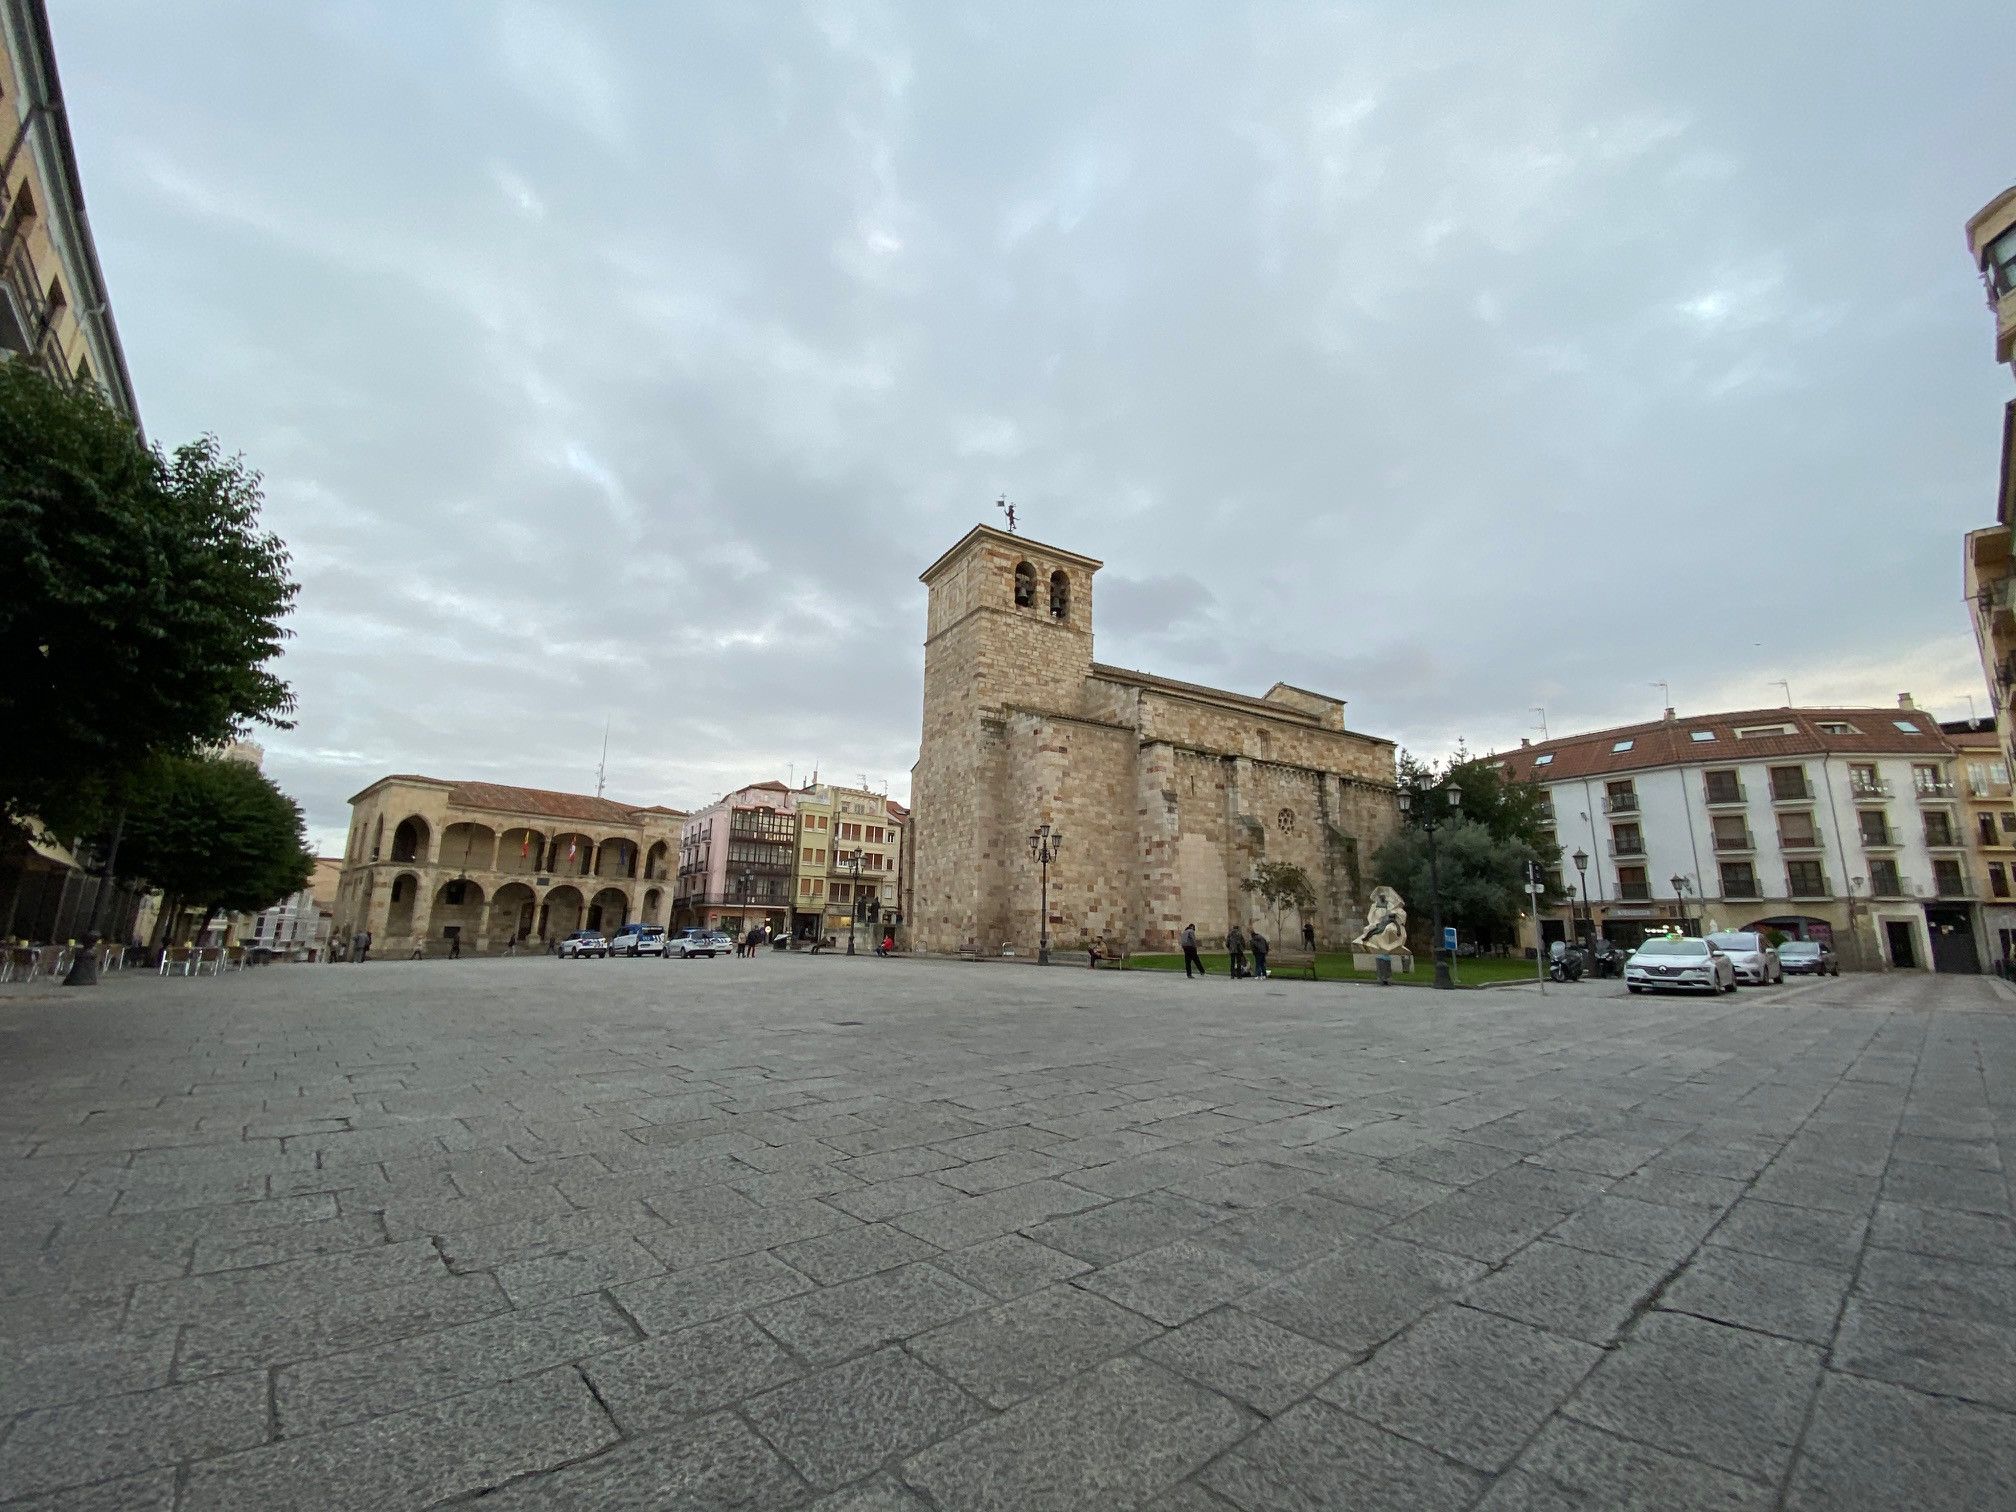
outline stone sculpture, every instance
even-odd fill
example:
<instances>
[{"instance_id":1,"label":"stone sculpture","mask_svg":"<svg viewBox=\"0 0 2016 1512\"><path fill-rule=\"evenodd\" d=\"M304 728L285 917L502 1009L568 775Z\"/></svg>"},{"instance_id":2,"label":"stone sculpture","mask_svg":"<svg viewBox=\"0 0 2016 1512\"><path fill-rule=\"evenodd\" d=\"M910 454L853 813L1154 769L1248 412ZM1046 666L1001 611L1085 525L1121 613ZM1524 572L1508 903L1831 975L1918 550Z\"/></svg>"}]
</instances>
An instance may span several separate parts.
<instances>
[{"instance_id":1,"label":"stone sculpture","mask_svg":"<svg viewBox=\"0 0 2016 1512\"><path fill-rule=\"evenodd\" d=\"M1405 951L1407 914L1402 898L1396 890L1384 885L1372 889L1364 930L1353 941L1354 950L1375 954Z\"/></svg>"}]
</instances>

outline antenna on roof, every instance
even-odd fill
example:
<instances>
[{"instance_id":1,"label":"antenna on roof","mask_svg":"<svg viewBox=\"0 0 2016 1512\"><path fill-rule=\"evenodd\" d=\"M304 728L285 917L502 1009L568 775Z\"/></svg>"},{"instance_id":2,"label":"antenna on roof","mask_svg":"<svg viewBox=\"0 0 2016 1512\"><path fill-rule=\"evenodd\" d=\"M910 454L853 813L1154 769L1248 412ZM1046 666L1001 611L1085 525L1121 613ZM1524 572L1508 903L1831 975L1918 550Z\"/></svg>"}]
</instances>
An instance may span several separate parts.
<instances>
[{"instance_id":1,"label":"antenna on roof","mask_svg":"<svg viewBox=\"0 0 2016 1512\"><path fill-rule=\"evenodd\" d=\"M1010 533L1015 533L1017 529L1017 513L1016 508L1006 497L1004 492L997 501L997 508L1004 512L1006 518L1007 528Z\"/></svg>"},{"instance_id":2,"label":"antenna on roof","mask_svg":"<svg viewBox=\"0 0 2016 1512\"><path fill-rule=\"evenodd\" d=\"M601 758L597 772L596 795L598 799L603 798L606 778L606 768L611 720L614 716L605 716L605 732Z\"/></svg>"},{"instance_id":3,"label":"antenna on roof","mask_svg":"<svg viewBox=\"0 0 2016 1512\"><path fill-rule=\"evenodd\" d=\"M1788 680L1779 679L1767 685L1779 686L1784 691L1784 707L1788 708L1792 707L1792 697Z\"/></svg>"},{"instance_id":4,"label":"antenna on roof","mask_svg":"<svg viewBox=\"0 0 2016 1512\"><path fill-rule=\"evenodd\" d=\"M1548 731L1545 708L1540 706L1533 706L1532 710L1539 718L1538 726L1542 733L1543 741L1550 738Z\"/></svg>"},{"instance_id":5,"label":"antenna on roof","mask_svg":"<svg viewBox=\"0 0 2016 1512\"><path fill-rule=\"evenodd\" d=\"M1969 723L1972 727L1978 723L1975 700L1972 694L1965 695L1969 708Z\"/></svg>"},{"instance_id":6,"label":"antenna on roof","mask_svg":"<svg viewBox=\"0 0 2016 1512\"><path fill-rule=\"evenodd\" d=\"M1671 707L1670 689L1667 680L1653 680L1650 685L1658 688L1662 695L1661 704L1663 710Z\"/></svg>"}]
</instances>

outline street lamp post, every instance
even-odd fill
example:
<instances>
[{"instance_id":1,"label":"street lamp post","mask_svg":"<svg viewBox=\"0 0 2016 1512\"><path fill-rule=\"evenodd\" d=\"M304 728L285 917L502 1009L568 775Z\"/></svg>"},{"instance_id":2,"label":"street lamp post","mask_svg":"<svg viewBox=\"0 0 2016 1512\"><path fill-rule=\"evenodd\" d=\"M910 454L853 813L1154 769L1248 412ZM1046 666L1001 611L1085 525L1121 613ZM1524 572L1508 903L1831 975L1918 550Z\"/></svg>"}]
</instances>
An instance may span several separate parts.
<instances>
[{"instance_id":1,"label":"street lamp post","mask_svg":"<svg viewBox=\"0 0 2016 1512\"><path fill-rule=\"evenodd\" d=\"M859 883L863 853L858 848L837 858L840 865L850 872L852 879L849 910L849 935L846 952L849 957L857 954L855 928L859 910Z\"/></svg>"},{"instance_id":2,"label":"street lamp post","mask_svg":"<svg viewBox=\"0 0 2016 1512\"><path fill-rule=\"evenodd\" d=\"M1459 816L1462 796L1460 787L1445 782L1439 785L1402 787L1398 795L1401 812L1412 819L1427 835L1430 871L1433 935L1431 953L1433 964L1433 987L1444 990L1453 990L1450 954L1444 944L1442 908L1439 890L1439 866L1435 836L1438 829Z\"/></svg>"},{"instance_id":3,"label":"street lamp post","mask_svg":"<svg viewBox=\"0 0 2016 1512\"><path fill-rule=\"evenodd\" d=\"M748 917L753 890L753 873L746 870L739 874L740 890L739 902L742 908L742 914L738 922L738 934L737 943L739 947L741 937L746 936L749 922Z\"/></svg>"},{"instance_id":4,"label":"street lamp post","mask_svg":"<svg viewBox=\"0 0 2016 1512\"><path fill-rule=\"evenodd\" d=\"M1693 885L1690 878L1676 873L1670 880L1675 891L1677 904L1680 914L1683 931L1691 929L1691 922L1685 897Z\"/></svg>"},{"instance_id":5,"label":"street lamp post","mask_svg":"<svg viewBox=\"0 0 2016 1512\"><path fill-rule=\"evenodd\" d=\"M1038 861L1041 874L1040 915L1038 964L1049 964L1048 903L1048 870L1061 849L1061 832L1045 822L1030 834L1028 843L1031 858Z\"/></svg>"},{"instance_id":6,"label":"street lamp post","mask_svg":"<svg viewBox=\"0 0 2016 1512\"><path fill-rule=\"evenodd\" d=\"M1595 923L1592 908L1589 903L1587 888L1587 868L1589 857L1579 847L1571 858L1578 873L1583 902L1583 911L1587 921L1587 934L1583 937L1585 946L1593 952L1593 938L1595 931Z\"/></svg>"}]
</instances>

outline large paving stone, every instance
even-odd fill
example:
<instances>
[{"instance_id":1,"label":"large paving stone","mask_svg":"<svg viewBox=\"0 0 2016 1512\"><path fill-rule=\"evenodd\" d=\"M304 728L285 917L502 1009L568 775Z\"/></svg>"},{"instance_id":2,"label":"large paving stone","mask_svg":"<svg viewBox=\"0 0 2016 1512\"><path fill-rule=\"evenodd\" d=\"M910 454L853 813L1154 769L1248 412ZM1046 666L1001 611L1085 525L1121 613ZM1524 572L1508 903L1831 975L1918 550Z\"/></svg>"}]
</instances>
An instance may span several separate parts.
<instances>
[{"instance_id":1,"label":"large paving stone","mask_svg":"<svg viewBox=\"0 0 2016 1512\"><path fill-rule=\"evenodd\" d=\"M1484 1477L1449 1462L1432 1451L1321 1402L1307 1402L1282 1415L1208 1467L1199 1478L1204 1485L1246 1512L1322 1512L1345 1507L1373 1512L1454 1512L1471 1504L1485 1485Z\"/></svg>"},{"instance_id":2,"label":"large paving stone","mask_svg":"<svg viewBox=\"0 0 2016 1512\"><path fill-rule=\"evenodd\" d=\"M268 1432L265 1379L255 1375L241 1375L27 1411L0 1443L0 1501L92 1482L188 1458L221 1454L264 1442Z\"/></svg>"},{"instance_id":3,"label":"large paving stone","mask_svg":"<svg viewBox=\"0 0 2016 1512\"><path fill-rule=\"evenodd\" d=\"M1348 1355L1235 1308L1223 1308L1193 1320L1140 1347L1141 1355L1187 1376L1214 1391L1272 1417L1308 1395L1348 1362Z\"/></svg>"},{"instance_id":4,"label":"large paving stone","mask_svg":"<svg viewBox=\"0 0 2016 1512\"><path fill-rule=\"evenodd\" d=\"M1157 1335L1162 1330L1137 1313L1065 1284L978 1312L910 1340L909 1350L994 1407L1007 1406Z\"/></svg>"},{"instance_id":5,"label":"large paving stone","mask_svg":"<svg viewBox=\"0 0 2016 1512\"><path fill-rule=\"evenodd\" d=\"M1798 1512L1887 1512L1908 1506L1915 1512L1972 1512L2016 1503L2016 1418L1978 1406L1921 1394L1886 1384L1831 1373L1823 1383L1792 1479L1786 1505Z\"/></svg>"},{"instance_id":6,"label":"large paving stone","mask_svg":"<svg viewBox=\"0 0 2016 1512\"><path fill-rule=\"evenodd\" d=\"M734 1316L648 1339L631 1347L599 1354L584 1363L583 1372L626 1433L636 1434L670 1426L690 1416L724 1406L792 1380L803 1372L788 1354L744 1316Z\"/></svg>"},{"instance_id":7,"label":"large paving stone","mask_svg":"<svg viewBox=\"0 0 2016 1512\"><path fill-rule=\"evenodd\" d=\"M1157 1498L1244 1435L1257 1420L1238 1407L1144 1360L1119 1358L912 1457L902 1468L903 1478L927 1493L944 1512L1018 1512L1039 1507L1048 1512L1096 1512L1158 1505Z\"/></svg>"},{"instance_id":8,"label":"large paving stone","mask_svg":"<svg viewBox=\"0 0 2016 1512\"><path fill-rule=\"evenodd\" d=\"M1666 1273L1659 1267L1598 1252L1544 1242L1533 1244L1465 1290L1463 1300L1473 1306L1598 1344L1608 1344L1646 1303Z\"/></svg>"},{"instance_id":9,"label":"large paving stone","mask_svg":"<svg viewBox=\"0 0 2016 1512\"><path fill-rule=\"evenodd\" d=\"M749 1403L749 1417L815 1487L832 1488L868 1475L889 1462L931 1444L987 1416L984 1407L900 1348L889 1348L818 1372Z\"/></svg>"},{"instance_id":10,"label":"large paving stone","mask_svg":"<svg viewBox=\"0 0 2016 1512\"><path fill-rule=\"evenodd\" d=\"M1420 1246L1373 1238L1337 1252L1242 1300L1242 1309L1311 1338L1353 1353L1373 1347L1485 1272L1483 1265Z\"/></svg>"},{"instance_id":11,"label":"large paving stone","mask_svg":"<svg viewBox=\"0 0 2016 1512\"><path fill-rule=\"evenodd\" d=\"M806 1360L821 1363L836 1361L884 1343L899 1341L991 1304L992 1298L926 1263L917 1263L755 1308L754 1317L770 1333Z\"/></svg>"}]
</instances>

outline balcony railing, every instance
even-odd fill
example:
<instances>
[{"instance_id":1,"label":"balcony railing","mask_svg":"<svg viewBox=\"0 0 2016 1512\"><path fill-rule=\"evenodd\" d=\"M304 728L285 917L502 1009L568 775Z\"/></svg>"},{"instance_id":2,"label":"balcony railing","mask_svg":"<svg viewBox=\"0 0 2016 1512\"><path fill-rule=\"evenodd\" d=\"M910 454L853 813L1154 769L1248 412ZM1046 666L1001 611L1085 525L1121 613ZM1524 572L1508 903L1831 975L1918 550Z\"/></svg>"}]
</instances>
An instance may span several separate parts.
<instances>
[{"instance_id":1,"label":"balcony railing","mask_svg":"<svg viewBox=\"0 0 2016 1512\"><path fill-rule=\"evenodd\" d=\"M1785 851L1799 851L1820 850L1824 848L1823 842L1816 833L1800 836L1788 836L1782 830L1779 835L1779 848Z\"/></svg>"},{"instance_id":2,"label":"balcony railing","mask_svg":"<svg viewBox=\"0 0 2016 1512\"><path fill-rule=\"evenodd\" d=\"M1884 899L1904 898L1910 896L1907 880L1897 875L1885 876L1877 871L1872 871L1870 887L1872 897Z\"/></svg>"},{"instance_id":3,"label":"balcony railing","mask_svg":"<svg viewBox=\"0 0 2016 1512\"><path fill-rule=\"evenodd\" d=\"M1855 776L1850 779L1851 794L1856 798L1888 798L1893 794L1892 784L1886 779Z\"/></svg>"},{"instance_id":4,"label":"balcony railing","mask_svg":"<svg viewBox=\"0 0 2016 1512\"><path fill-rule=\"evenodd\" d=\"M1704 785L1705 804L1710 807L1740 805L1747 801L1745 785L1740 782L1710 783Z\"/></svg>"},{"instance_id":5,"label":"balcony railing","mask_svg":"<svg viewBox=\"0 0 2016 1512\"><path fill-rule=\"evenodd\" d=\"M1774 780L1772 784L1772 799L1773 803L1808 802L1813 800L1814 793L1810 784L1803 777L1795 781L1786 781Z\"/></svg>"},{"instance_id":6,"label":"balcony railing","mask_svg":"<svg viewBox=\"0 0 2016 1512\"><path fill-rule=\"evenodd\" d=\"M1712 836L1713 849L1717 852L1747 852L1755 849L1754 838L1747 831L1739 835L1717 833Z\"/></svg>"},{"instance_id":7,"label":"balcony railing","mask_svg":"<svg viewBox=\"0 0 2016 1512\"><path fill-rule=\"evenodd\" d=\"M1802 884L1796 874L1787 872L1787 897L1795 899L1817 899L1831 896L1824 876L1820 877L1817 882L1811 885Z\"/></svg>"},{"instance_id":8,"label":"balcony railing","mask_svg":"<svg viewBox=\"0 0 2016 1512\"><path fill-rule=\"evenodd\" d=\"M1637 902L1650 901L1651 897L1649 884L1642 882L1620 882L1618 888L1620 900Z\"/></svg>"},{"instance_id":9,"label":"balcony railing","mask_svg":"<svg viewBox=\"0 0 2016 1512\"><path fill-rule=\"evenodd\" d=\"M1972 893L1969 881L1964 875L1957 878L1942 881L1935 879L1935 890L1938 897L1944 899L1971 899Z\"/></svg>"},{"instance_id":10,"label":"balcony railing","mask_svg":"<svg viewBox=\"0 0 2016 1512\"><path fill-rule=\"evenodd\" d=\"M1637 813L1641 807L1638 795L1633 793L1606 793L1603 800L1605 813Z\"/></svg>"},{"instance_id":11,"label":"balcony railing","mask_svg":"<svg viewBox=\"0 0 2016 1512\"><path fill-rule=\"evenodd\" d=\"M1875 829L1865 827L1860 833L1860 840L1864 849L1893 849L1898 847L1899 843L1896 833L1888 828L1884 827Z\"/></svg>"},{"instance_id":12,"label":"balcony railing","mask_svg":"<svg viewBox=\"0 0 2016 1512\"><path fill-rule=\"evenodd\" d=\"M1749 879L1740 879L1724 877L1721 883L1721 895L1724 899L1745 900L1757 899L1761 897L1761 891L1754 877Z\"/></svg>"},{"instance_id":13,"label":"balcony railing","mask_svg":"<svg viewBox=\"0 0 2016 1512\"><path fill-rule=\"evenodd\" d=\"M1954 849L1963 848L1964 843L1957 832L1950 828L1928 826L1924 832L1924 842L1927 847L1933 849Z\"/></svg>"},{"instance_id":14,"label":"balcony railing","mask_svg":"<svg viewBox=\"0 0 2016 1512\"><path fill-rule=\"evenodd\" d=\"M1609 853L1613 858L1622 857L1642 857L1647 853L1643 838L1637 839L1613 839L1609 844Z\"/></svg>"},{"instance_id":15,"label":"balcony railing","mask_svg":"<svg viewBox=\"0 0 2016 1512\"><path fill-rule=\"evenodd\" d=\"M1946 779L1921 779L1914 781L1914 790L1921 800L1937 801L1950 800L1956 796L1957 788L1953 781Z\"/></svg>"}]
</instances>

